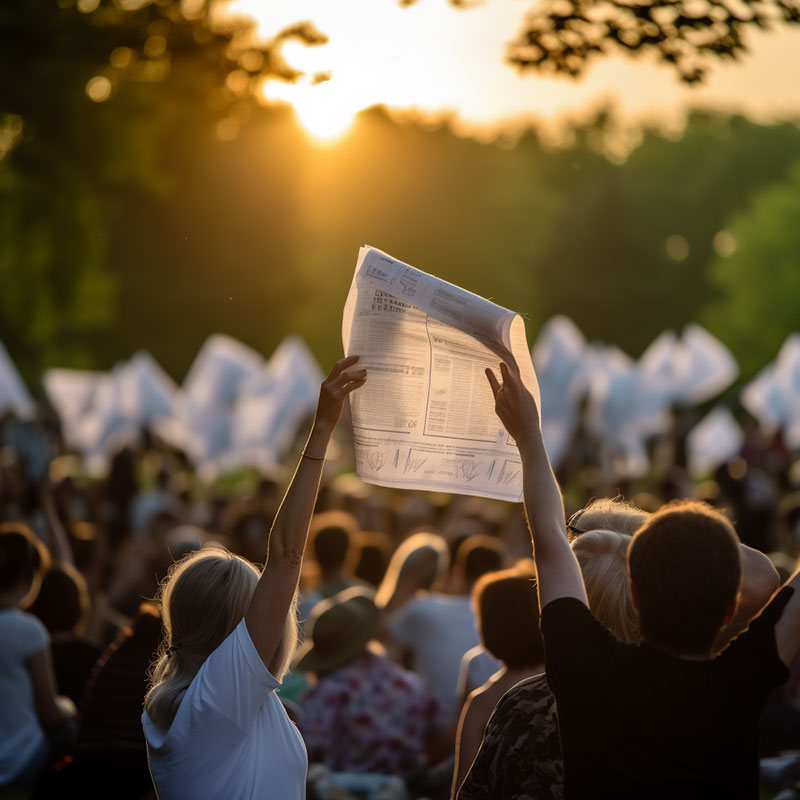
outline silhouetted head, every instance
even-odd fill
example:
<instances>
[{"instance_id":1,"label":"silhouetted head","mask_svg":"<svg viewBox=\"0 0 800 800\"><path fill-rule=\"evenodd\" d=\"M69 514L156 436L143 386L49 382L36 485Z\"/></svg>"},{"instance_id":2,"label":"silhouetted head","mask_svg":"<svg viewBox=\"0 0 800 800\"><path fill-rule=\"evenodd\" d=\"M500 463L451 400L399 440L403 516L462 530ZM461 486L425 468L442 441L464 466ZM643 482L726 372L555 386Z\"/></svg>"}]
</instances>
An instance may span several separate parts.
<instances>
[{"instance_id":1,"label":"silhouetted head","mask_svg":"<svg viewBox=\"0 0 800 800\"><path fill-rule=\"evenodd\" d=\"M456 557L459 570L463 576L465 586L467 590L471 590L477 580L486 573L498 571L503 567L505 549L501 541L491 536L476 534L465 539L459 548Z\"/></svg>"},{"instance_id":2,"label":"silhouetted head","mask_svg":"<svg viewBox=\"0 0 800 800\"><path fill-rule=\"evenodd\" d=\"M709 656L716 636L733 611L741 577L739 540L730 522L719 512L704 504L691 501L677 501L664 507L650 517L634 536L627 556L634 601L638 605L641 635L648 644L679 656Z\"/></svg>"},{"instance_id":3,"label":"silhouetted head","mask_svg":"<svg viewBox=\"0 0 800 800\"><path fill-rule=\"evenodd\" d=\"M357 533L359 529L357 522L350 514L342 511L327 511L314 516L311 523L309 536L312 551L319 565L323 576L336 574L342 570L348 558L352 539Z\"/></svg>"},{"instance_id":4,"label":"silhouetted head","mask_svg":"<svg viewBox=\"0 0 800 800\"><path fill-rule=\"evenodd\" d=\"M376 597L376 605L380 608L385 608L401 586L409 595L420 590L431 590L440 587L446 578L449 562L449 556L446 542L440 535L426 532L419 532L406 539L398 548L393 555L383 581Z\"/></svg>"},{"instance_id":5,"label":"silhouetted head","mask_svg":"<svg viewBox=\"0 0 800 800\"><path fill-rule=\"evenodd\" d=\"M543 644L539 628L539 610L533 566L491 572L478 579L473 590L473 599L480 636L486 650L511 669L533 668L543 663L544 657Z\"/></svg>"},{"instance_id":6,"label":"silhouetted head","mask_svg":"<svg viewBox=\"0 0 800 800\"><path fill-rule=\"evenodd\" d=\"M51 634L64 633L81 633L89 613L90 603L86 582L80 572L67 563L55 563L43 576L38 594L29 610L39 618Z\"/></svg>"},{"instance_id":7,"label":"silhouetted head","mask_svg":"<svg viewBox=\"0 0 800 800\"><path fill-rule=\"evenodd\" d=\"M50 558L47 549L32 532L28 526L22 523L2 523L0 527L0 593L7 595L15 595L14 599L24 605L32 600L39 586L40 579L49 566Z\"/></svg>"}]
</instances>

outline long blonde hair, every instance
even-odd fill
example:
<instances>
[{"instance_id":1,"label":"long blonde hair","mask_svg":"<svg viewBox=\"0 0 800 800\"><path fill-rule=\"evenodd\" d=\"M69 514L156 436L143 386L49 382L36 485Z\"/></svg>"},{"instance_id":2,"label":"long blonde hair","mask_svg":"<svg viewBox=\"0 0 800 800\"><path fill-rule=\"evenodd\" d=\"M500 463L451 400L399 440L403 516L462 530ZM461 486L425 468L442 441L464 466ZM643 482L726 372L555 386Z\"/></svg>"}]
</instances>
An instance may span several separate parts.
<instances>
[{"instance_id":1,"label":"long blonde hair","mask_svg":"<svg viewBox=\"0 0 800 800\"><path fill-rule=\"evenodd\" d=\"M227 637L241 620L246 612L260 576L258 571L251 563L222 547L211 546L192 553L174 564L158 590L164 633L149 674L150 685L144 701L145 709L155 725L164 728L170 725L190 684L205 660ZM295 594L273 664L276 678L280 681L288 669L297 645L296 598Z\"/></svg>"},{"instance_id":2,"label":"long blonde hair","mask_svg":"<svg viewBox=\"0 0 800 800\"><path fill-rule=\"evenodd\" d=\"M413 590L421 589L430 590L438 587L444 582L449 564L449 553L446 542L440 535L429 532L418 532L402 542L391 558L388 568L376 596L376 605L380 608L386 608L394 598L403 582L414 582Z\"/></svg>"},{"instance_id":3,"label":"long blonde hair","mask_svg":"<svg viewBox=\"0 0 800 800\"><path fill-rule=\"evenodd\" d=\"M611 632L620 641L633 644L640 641L638 614L633 602L627 568L627 551L632 539L628 535L610 530L592 530L578 536L571 544L581 569L591 611Z\"/></svg>"}]
</instances>

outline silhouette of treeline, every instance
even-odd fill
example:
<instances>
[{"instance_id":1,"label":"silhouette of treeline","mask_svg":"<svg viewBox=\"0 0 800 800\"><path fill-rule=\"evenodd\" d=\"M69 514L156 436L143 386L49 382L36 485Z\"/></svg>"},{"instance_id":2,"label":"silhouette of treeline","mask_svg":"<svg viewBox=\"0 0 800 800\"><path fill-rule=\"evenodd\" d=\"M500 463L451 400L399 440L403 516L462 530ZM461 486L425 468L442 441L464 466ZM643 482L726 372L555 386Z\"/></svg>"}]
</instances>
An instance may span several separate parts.
<instances>
[{"instance_id":1,"label":"silhouette of treeline","mask_svg":"<svg viewBox=\"0 0 800 800\"><path fill-rule=\"evenodd\" d=\"M169 70L158 79L123 80L106 102L91 102L85 88L107 46L94 42L76 52L49 11L13 43L18 72L6 70L0 88L15 87L17 105L0 103L0 338L33 386L45 366L107 367L139 348L148 349L178 380L208 333L225 332L268 354L288 331L303 335L323 364L340 355L339 318L359 246L366 243L528 315L530 337L555 312L571 315L588 337L616 343L636 356L661 330L703 320L733 349L746 377L771 359L788 333L796 327L797 229L800 201L792 165L800 163L800 129L790 123L763 125L738 117L693 113L680 139L649 130L623 164L605 158L600 142L611 123L606 114L573 129L569 146L548 148L532 130L512 147L457 137L448 127L397 121L381 109L363 113L348 136L330 147L317 147L301 134L289 112L266 109L218 85L232 65L219 56L187 45L172 52ZM220 118L228 122L239 135L223 142L216 134ZM713 244L726 229L728 258L719 257Z\"/></svg>"}]
</instances>

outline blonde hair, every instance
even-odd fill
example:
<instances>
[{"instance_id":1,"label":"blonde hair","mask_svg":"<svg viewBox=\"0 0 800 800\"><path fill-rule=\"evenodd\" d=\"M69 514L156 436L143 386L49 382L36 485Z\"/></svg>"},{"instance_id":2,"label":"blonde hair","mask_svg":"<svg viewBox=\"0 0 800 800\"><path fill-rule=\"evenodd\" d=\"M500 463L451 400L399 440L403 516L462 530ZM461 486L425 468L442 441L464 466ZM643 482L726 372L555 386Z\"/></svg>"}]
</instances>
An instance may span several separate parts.
<instances>
[{"instance_id":1,"label":"blonde hair","mask_svg":"<svg viewBox=\"0 0 800 800\"><path fill-rule=\"evenodd\" d=\"M578 536L571 544L581 569L591 611L611 632L620 641L633 644L640 641L638 614L633 602L627 568L627 552L632 538L625 534L610 530L592 530Z\"/></svg>"},{"instance_id":2,"label":"blonde hair","mask_svg":"<svg viewBox=\"0 0 800 800\"><path fill-rule=\"evenodd\" d=\"M419 584L416 588L429 590L439 586L445 579L449 563L449 552L446 542L440 535L427 532L420 532L411 536L400 545L393 555L376 596L376 605L380 608L384 608L394 596L402 579L408 579L413 570L417 573L415 577Z\"/></svg>"},{"instance_id":3,"label":"blonde hair","mask_svg":"<svg viewBox=\"0 0 800 800\"><path fill-rule=\"evenodd\" d=\"M155 725L164 728L170 725L190 684L205 660L235 628L246 612L260 576L259 572L251 563L220 546L209 546L189 555L172 565L159 590L159 597L164 633L149 674L150 685L145 698L145 709ZM286 619L283 635L273 662L275 677L280 681L287 671L297 646L296 593Z\"/></svg>"},{"instance_id":4,"label":"blonde hair","mask_svg":"<svg viewBox=\"0 0 800 800\"><path fill-rule=\"evenodd\" d=\"M584 531L613 531L630 536L650 518L651 514L626 501L620 499L600 498L589 502L576 522L578 528Z\"/></svg>"}]
</instances>

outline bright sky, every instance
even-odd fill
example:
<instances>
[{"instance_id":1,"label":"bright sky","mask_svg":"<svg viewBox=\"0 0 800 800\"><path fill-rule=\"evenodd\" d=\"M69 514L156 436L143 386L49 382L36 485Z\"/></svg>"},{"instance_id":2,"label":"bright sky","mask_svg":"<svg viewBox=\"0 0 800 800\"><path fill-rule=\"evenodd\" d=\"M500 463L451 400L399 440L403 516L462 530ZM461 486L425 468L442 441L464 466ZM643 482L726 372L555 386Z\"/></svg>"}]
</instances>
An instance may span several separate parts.
<instances>
[{"instance_id":1,"label":"bright sky","mask_svg":"<svg viewBox=\"0 0 800 800\"><path fill-rule=\"evenodd\" d=\"M232 0L231 10L256 17L261 35L267 38L286 26L308 18L331 39L326 45L311 48L289 41L283 51L290 64L306 72L330 72L332 80L314 87L306 83L287 86L271 80L264 88L268 98L291 101L305 127L322 138L344 132L356 111L380 102L393 108L436 114L455 112L465 127L490 128L529 116L549 123L568 117L584 117L588 110L610 101L624 119L678 125L689 105L744 112L760 119L800 117L800 81L795 80L800 60L800 29L784 29L770 33L747 32L751 53L737 64L713 63L711 75L701 88L684 87L670 69L643 58L626 61L620 58L598 60L583 80L543 78L529 72L522 76L504 61L505 46L518 29L532 0L489 0L470 10L457 10L444 0L420 0L411 7L401 7L396 0Z\"/></svg>"}]
</instances>

